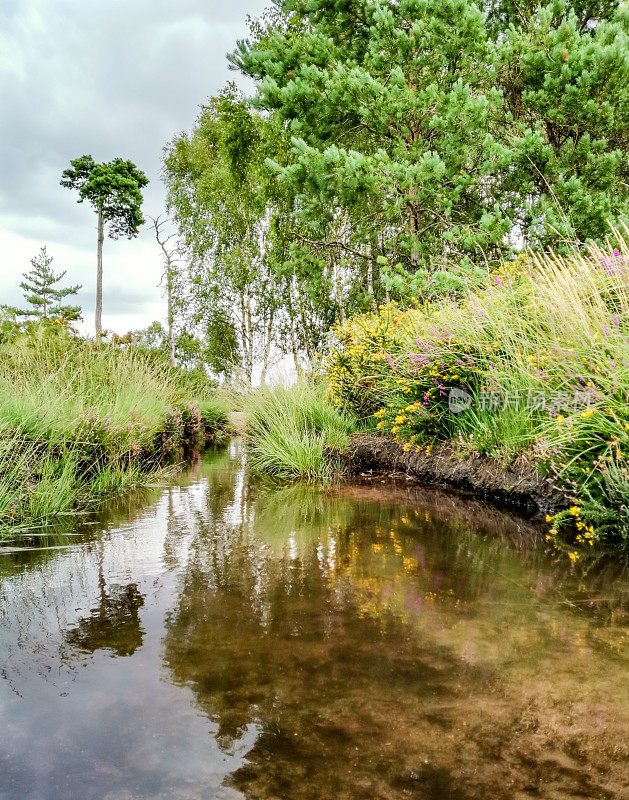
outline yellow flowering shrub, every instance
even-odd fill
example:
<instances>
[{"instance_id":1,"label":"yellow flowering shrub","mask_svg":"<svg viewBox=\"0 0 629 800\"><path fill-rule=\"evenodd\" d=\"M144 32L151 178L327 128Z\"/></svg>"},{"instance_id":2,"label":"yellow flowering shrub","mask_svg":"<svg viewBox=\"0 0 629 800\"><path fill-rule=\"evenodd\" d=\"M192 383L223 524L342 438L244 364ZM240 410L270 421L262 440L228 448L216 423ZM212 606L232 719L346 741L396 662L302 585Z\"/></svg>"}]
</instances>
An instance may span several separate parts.
<instances>
[{"instance_id":1,"label":"yellow flowering shrub","mask_svg":"<svg viewBox=\"0 0 629 800\"><path fill-rule=\"evenodd\" d=\"M528 254L490 274L484 288L459 301L445 300L423 306L387 304L374 313L356 315L334 330L336 342L325 362L328 395L336 404L349 406L378 431L418 448L449 439L466 452L485 453L505 460L525 452L556 487L577 500L578 516L569 511L553 520L551 532L569 526L578 545L592 546L593 540L622 540L629 548L629 483L625 456L629 442L629 248L619 236L621 250L591 248L589 254L563 258Z\"/></svg>"}]
</instances>

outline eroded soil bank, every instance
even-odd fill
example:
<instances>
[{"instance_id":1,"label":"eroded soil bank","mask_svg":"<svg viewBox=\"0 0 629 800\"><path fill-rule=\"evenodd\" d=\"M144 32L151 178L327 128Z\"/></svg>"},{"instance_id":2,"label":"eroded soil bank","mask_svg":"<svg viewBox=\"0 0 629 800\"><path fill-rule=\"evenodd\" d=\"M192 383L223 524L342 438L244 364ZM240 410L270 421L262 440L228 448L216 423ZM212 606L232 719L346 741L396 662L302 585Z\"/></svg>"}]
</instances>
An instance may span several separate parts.
<instances>
[{"instance_id":1,"label":"eroded soil bank","mask_svg":"<svg viewBox=\"0 0 629 800\"><path fill-rule=\"evenodd\" d=\"M570 499L564 494L554 489L532 464L521 458L506 468L493 458L476 454L464 458L448 444L426 451L405 450L403 444L381 436L359 434L353 436L349 448L343 452L331 454L339 462L342 469L351 476L375 474L391 475L400 473L421 483L453 489L484 498L498 505L517 509L533 516L553 514L569 505Z\"/></svg>"}]
</instances>

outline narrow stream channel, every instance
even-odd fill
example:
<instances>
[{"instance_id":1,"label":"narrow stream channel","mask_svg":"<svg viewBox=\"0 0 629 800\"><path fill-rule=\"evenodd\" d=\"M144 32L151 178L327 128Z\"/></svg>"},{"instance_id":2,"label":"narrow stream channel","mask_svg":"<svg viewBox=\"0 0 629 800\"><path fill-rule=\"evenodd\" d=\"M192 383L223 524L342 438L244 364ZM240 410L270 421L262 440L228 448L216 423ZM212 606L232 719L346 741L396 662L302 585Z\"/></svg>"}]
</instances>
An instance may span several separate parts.
<instances>
[{"instance_id":1,"label":"narrow stream channel","mask_svg":"<svg viewBox=\"0 0 629 800\"><path fill-rule=\"evenodd\" d=\"M0 553L0 800L321 800L562 798L623 798L629 796L629 582L623 570L601 565L584 567L527 545L532 535L526 522L471 501L431 490L373 483L332 490L298 487L273 490L247 482L240 444L235 440L227 450L207 457L176 485L126 499L99 516L22 547L10 542Z\"/></svg>"}]
</instances>

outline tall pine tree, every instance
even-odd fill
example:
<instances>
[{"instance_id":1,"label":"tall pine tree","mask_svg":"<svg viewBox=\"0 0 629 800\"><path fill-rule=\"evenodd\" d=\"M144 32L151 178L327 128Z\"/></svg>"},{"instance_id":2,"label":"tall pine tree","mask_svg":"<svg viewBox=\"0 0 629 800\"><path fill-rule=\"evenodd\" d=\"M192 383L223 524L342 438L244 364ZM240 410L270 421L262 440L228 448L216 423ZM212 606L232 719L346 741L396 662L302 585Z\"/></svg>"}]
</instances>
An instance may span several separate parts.
<instances>
[{"instance_id":1,"label":"tall pine tree","mask_svg":"<svg viewBox=\"0 0 629 800\"><path fill-rule=\"evenodd\" d=\"M115 158L110 162L96 163L91 155L84 155L71 161L71 166L63 171L60 183L63 187L77 190L79 194L78 204L87 199L97 213L97 263L95 329L97 338L102 335L103 247L105 226L108 225L109 237L115 239L125 236L130 239L138 236L139 228L145 221L141 213L142 197L142 190L148 183L148 178L132 161Z\"/></svg>"}]
</instances>

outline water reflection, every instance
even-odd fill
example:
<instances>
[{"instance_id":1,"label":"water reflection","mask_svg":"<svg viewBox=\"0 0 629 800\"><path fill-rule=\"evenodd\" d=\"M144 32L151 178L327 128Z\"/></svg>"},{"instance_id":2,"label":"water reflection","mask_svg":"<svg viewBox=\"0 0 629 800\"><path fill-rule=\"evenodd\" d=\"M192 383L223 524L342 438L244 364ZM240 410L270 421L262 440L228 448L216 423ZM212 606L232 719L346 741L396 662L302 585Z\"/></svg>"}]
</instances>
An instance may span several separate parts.
<instances>
[{"instance_id":1,"label":"water reflection","mask_svg":"<svg viewBox=\"0 0 629 800\"><path fill-rule=\"evenodd\" d=\"M369 487L331 496L301 488L270 493L243 486L239 508L250 511L234 518L234 502L212 503L214 525L200 527L189 543L190 557L181 578L178 606L167 621L163 655L177 683L192 687L204 712L218 725L217 739L230 744L254 721L261 731L246 761L228 780L248 797L383 797L461 798L512 797L515 790L544 794L547 784L563 796L612 797L621 784L626 746L614 761L619 780L615 790L599 780L601 742L610 728L609 752L622 741L627 708L616 718L617 684L605 677L606 646L626 644L618 593L613 613L594 625L593 618L571 614L570 597L580 596L586 585L569 572L550 572L548 560L535 553L517 554L504 543L509 539L523 540L525 522L501 516L501 538L478 535L461 514L450 519L425 501L416 509L421 489L394 499ZM577 758L572 743L582 725L589 725L594 702L597 710L596 735L588 734ZM454 500L439 494L437 505ZM361 491L370 499L356 500Z\"/></svg>"},{"instance_id":2,"label":"water reflection","mask_svg":"<svg viewBox=\"0 0 629 800\"><path fill-rule=\"evenodd\" d=\"M107 588L103 582L97 608L92 609L89 616L80 618L74 627L65 634L66 641L84 651L91 653L99 649L109 650L117 656L131 656L142 643L143 631L140 621L139 610L145 602L135 583L120 586L115 584Z\"/></svg>"},{"instance_id":3,"label":"water reflection","mask_svg":"<svg viewBox=\"0 0 629 800\"><path fill-rule=\"evenodd\" d=\"M0 798L7 798L229 798L309 800L403 798L622 797L627 784L629 699L627 664L628 582L608 565L582 572L528 546L535 534L527 522L441 492L369 483L327 491L298 487L276 491L246 482L241 450L235 445L198 465L180 485L156 494L151 505L119 507L101 518L102 533L73 528L75 546L0 556L0 645L3 654L0 688Z\"/></svg>"}]
</instances>

